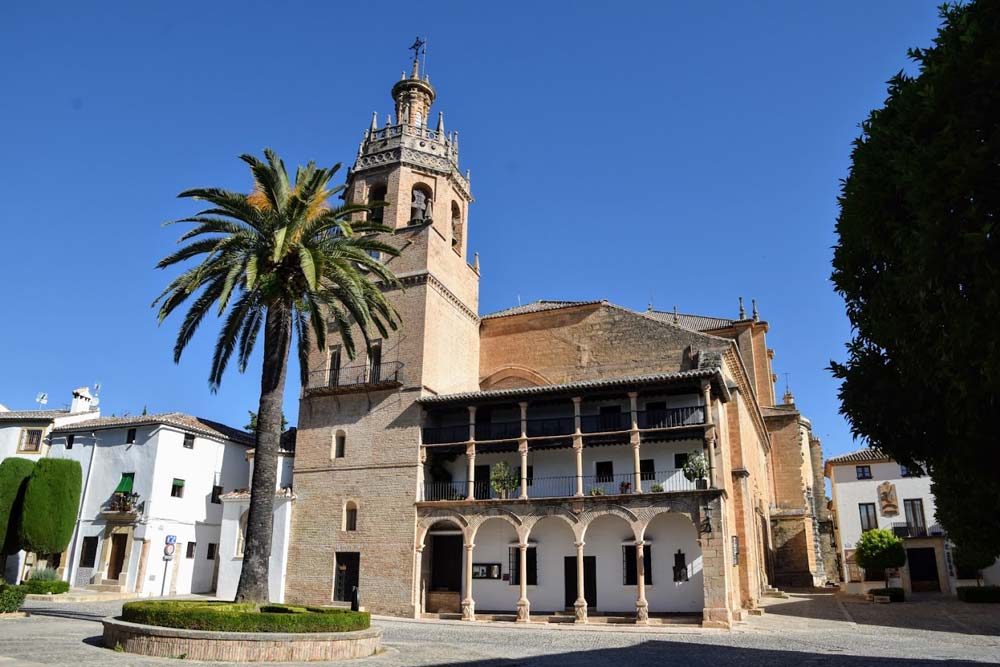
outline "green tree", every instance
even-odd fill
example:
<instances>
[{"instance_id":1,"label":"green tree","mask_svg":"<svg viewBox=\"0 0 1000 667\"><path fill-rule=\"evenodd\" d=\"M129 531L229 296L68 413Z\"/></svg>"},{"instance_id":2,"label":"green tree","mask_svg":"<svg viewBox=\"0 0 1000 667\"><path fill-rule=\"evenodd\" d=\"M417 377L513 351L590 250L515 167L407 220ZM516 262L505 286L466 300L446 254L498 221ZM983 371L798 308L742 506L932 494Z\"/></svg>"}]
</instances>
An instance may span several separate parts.
<instances>
[{"instance_id":1,"label":"green tree","mask_svg":"<svg viewBox=\"0 0 1000 667\"><path fill-rule=\"evenodd\" d=\"M855 557L858 565L865 569L885 570L902 567L906 562L906 553L902 539L894 535L891 530L881 529L876 529L864 532L856 545ZM885 587L889 587L889 581L888 572L885 572Z\"/></svg>"},{"instance_id":2,"label":"green tree","mask_svg":"<svg viewBox=\"0 0 1000 667\"><path fill-rule=\"evenodd\" d=\"M82 490L82 467L76 460L43 458L36 463L25 487L21 519L18 525L18 540L22 549L40 554L57 554L65 550L72 538Z\"/></svg>"},{"instance_id":3,"label":"green tree","mask_svg":"<svg viewBox=\"0 0 1000 667\"><path fill-rule=\"evenodd\" d=\"M256 433L258 420L256 412L248 410L249 419L248 423L244 426L244 430L250 433ZM281 423L281 431L284 432L287 428L287 421L286 416L282 412Z\"/></svg>"},{"instance_id":4,"label":"green tree","mask_svg":"<svg viewBox=\"0 0 1000 667\"><path fill-rule=\"evenodd\" d=\"M1000 345L996 322L1000 307L1000 186L1000 2L974 2L941 7L942 25L932 47L908 52L920 69L914 77L901 72L889 81L888 99L863 122L852 152L852 166L842 186L832 280L844 300L853 331L846 362L830 364L834 376L841 380L839 398L854 435L906 465L920 465L932 475L938 520L956 544L1000 555L1000 449L995 446L1000 440Z\"/></svg>"},{"instance_id":5,"label":"green tree","mask_svg":"<svg viewBox=\"0 0 1000 667\"><path fill-rule=\"evenodd\" d=\"M35 466L33 461L17 457L9 457L0 462L0 555L9 555L20 550L17 537L18 533L18 526L22 512L24 492L29 478Z\"/></svg>"},{"instance_id":6,"label":"green tree","mask_svg":"<svg viewBox=\"0 0 1000 667\"><path fill-rule=\"evenodd\" d=\"M235 597L239 601L268 601L268 569L272 532L272 511L279 444L282 427L282 398L293 331L296 338L302 385L306 384L310 346L325 350L327 322L337 329L347 356L354 357L356 330L368 347L373 330L385 337L396 325L397 315L379 286L399 286L396 277L372 255L397 256L398 251L374 235L390 229L365 221L355 221L374 207L355 205L331 206L330 200L345 188L328 186L340 164L324 170L311 163L297 170L293 183L279 157L267 148L264 162L251 155L241 155L253 174L254 190L249 195L210 187L185 191L178 196L209 202L209 208L178 221L197 225L179 239L184 246L158 263L162 269L196 258L202 261L173 280L155 302L160 322L191 297L193 301L178 332L174 350L175 363L207 313L227 314L217 340L209 374L210 388L217 390L232 354L236 351L239 370L245 371L261 327L265 333L251 495L242 570Z\"/></svg>"},{"instance_id":7,"label":"green tree","mask_svg":"<svg viewBox=\"0 0 1000 667\"><path fill-rule=\"evenodd\" d=\"M956 567L960 570L976 571L977 585L982 585L982 570L990 566L995 562L996 558L988 549L980 548L971 544L956 547L953 551L953 557Z\"/></svg>"}]
</instances>

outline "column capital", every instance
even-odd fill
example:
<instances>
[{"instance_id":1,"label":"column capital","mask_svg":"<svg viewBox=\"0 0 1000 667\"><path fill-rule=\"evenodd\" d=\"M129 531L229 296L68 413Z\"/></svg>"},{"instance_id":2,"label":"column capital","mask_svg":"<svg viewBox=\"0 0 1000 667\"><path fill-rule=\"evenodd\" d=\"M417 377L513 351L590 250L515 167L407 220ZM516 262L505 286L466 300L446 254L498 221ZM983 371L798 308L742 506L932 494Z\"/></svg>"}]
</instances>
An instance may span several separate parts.
<instances>
[{"instance_id":1,"label":"column capital","mask_svg":"<svg viewBox=\"0 0 1000 667\"><path fill-rule=\"evenodd\" d=\"M424 549L424 545L421 544L421 545L416 546L415 549L416 553L420 554L422 553Z\"/></svg>"},{"instance_id":2,"label":"column capital","mask_svg":"<svg viewBox=\"0 0 1000 667\"><path fill-rule=\"evenodd\" d=\"M644 547L646 543L645 542L644 540L636 540L634 546L638 548Z\"/></svg>"},{"instance_id":3,"label":"column capital","mask_svg":"<svg viewBox=\"0 0 1000 667\"><path fill-rule=\"evenodd\" d=\"M525 550L529 547L529 543L525 542L522 542L517 545L520 550Z\"/></svg>"},{"instance_id":4,"label":"column capital","mask_svg":"<svg viewBox=\"0 0 1000 667\"><path fill-rule=\"evenodd\" d=\"M518 444L518 449L519 453L523 454L527 454L528 450L528 441L525 439L521 439Z\"/></svg>"},{"instance_id":5,"label":"column capital","mask_svg":"<svg viewBox=\"0 0 1000 667\"><path fill-rule=\"evenodd\" d=\"M467 408L470 415L470 416L474 416L476 412L477 408L477 406L473 405L468 405Z\"/></svg>"},{"instance_id":6,"label":"column capital","mask_svg":"<svg viewBox=\"0 0 1000 667\"><path fill-rule=\"evenodd\" d=\"M582 401L582 397L576 396L575 396L571 398L572 402L576 405L579 406Z\"/></svg>"},{"instance_id":7,"label":"column capital","mask_svg":"<svg viewBox=\"0 0 1000 667\"><path fill-rule=\"evenodd\" d=\"M627 392L627 396L631 399L633 399L637 398L639 392L635 391L629 391L631 392Z\"/></svg>"},{"instance_id":8,"label":"column capital","mask_svg":"<svg viewBox=\"0 0 1000 667\"><path fill-rule=\"evenodd\" d=\"M520 401L518 404L522 410L526 410L528 406L528 402L526 401Z\"/></svg>"},{"instance_id":9,"label":"column capital","mask_svg":"<svg viewBox=\"0 0 1000 667\"><path fill-rule=\"evenodd\" d=\"M466 447L466 456L469 458L475 458L476 454L476 447L474 443L469 443Z\"/></svg>"},{"instance_id":10,"label":"column capital","mask_svg":"<svg viewBox=\"0 0 1000 667\"><path fill-rule=\"evenodd\" d=\"M585 546L585 542L581 541L573 543L577 549L581 549Z\"/></svg>"},{"instance_id":11,"label":"column capital","mask_svg":"<svg viewBox=\"0 0 1000 667\"><path fill-rule=\"evenodd\" d=\"M419 462L422 464L426 463L427 459L427 451L426 447L420 447L419 456Z\"/></svg>"},{"instance_id":12,"label":"column capital","mask_svg":"<svg viewBox=\"0 0 1000 667\"><path fill-rule=\"evenodd\" d=\"M468 544L464 544L464 548L469 552L472 552L476 544L472 543L466 543Z\"/></svg>"}]
</instances>

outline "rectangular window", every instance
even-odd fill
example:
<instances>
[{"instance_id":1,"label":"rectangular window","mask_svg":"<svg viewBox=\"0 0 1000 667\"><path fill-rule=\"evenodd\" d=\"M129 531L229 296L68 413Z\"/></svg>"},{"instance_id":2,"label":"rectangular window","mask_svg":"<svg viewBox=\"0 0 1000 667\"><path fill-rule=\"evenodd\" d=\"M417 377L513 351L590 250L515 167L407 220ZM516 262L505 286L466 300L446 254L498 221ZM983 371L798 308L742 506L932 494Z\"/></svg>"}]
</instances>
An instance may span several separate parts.
<instances>
[{"instance_id":1,"label":"rectangular window","mask_svg":"<svg viewBox=\"0 0 1000 667\"><path fill-rule=\"evenodd\" d=\"M184 487L185 483L183 479L174 478L172 484L170 495L176 498L182 498L183 496Z\"/></svg>"},{"instance_id":2,"label":"rectangular window","mask_svg":"<svg viewBox=\"0 0 1000 667\"><path fill-rule=\"evenodd\" d=\"M98 536L89 536L83 538L80 561L80 567L87 568L94 568L96 561L98 542Z\"/></svg>"},{"instance_id":3,"label":"rectangular window","mask_svg":"<svg viewBox=\"0 0 1000 667\"><path fill-rule=\"evenodd\" d=\"M134 444L136 440L136 428L131 428L127 430L127 431L125 444Z\"/></svg>"},{"instance_id":4,"label":"rectangular window","mask_svg":"<svg viewBox=\"0 0 1000 667\"><path fill-rule=\"evenodd\" d=\"M527 469L527 474L526 478L528 487L532 486L533 482L533 466L528 464ZM519 465L516 469L516 473L518 484L520 484L521 474L521 468Z\"/></svg>"},{"instance_id":5,"label":"rectangular window","mask_svg":"<svg viewBox=\"0 0 1000 667\"><path fill-rule=\"evenodd\" d=\"M878 527L875 505L875 503L859 503L859 507L861 526L862 532L879 528Z\"/></svg>"},{"instance_id":6,"label":"rectangular window","mask_svg":"<svg viewBox=\"0 0 1000 667\"><path fill-rule=\"evenodd\" d=\"M357 509L353 507L346 509L345 526L346 531L357 531Z\"/></svg>"},{"instance_id":7,"label":"rectangular window","mask_svg":"<svg viewBox=\"0 0 1000 667\"><path fill-rule=\"evenodd\" d=\"M183 441L183 447L189 449L193 449L194 447L195 436L193 434L185 433Z\"/></svg>"},{"instance_id":8,"label":"rectangular window","mask_svg":"<svg viewBox=\"0 0 1000 667\"><path fill-rule=\"evenodd\" d=\"M636 547L633 545L623 545L623 584L627 586L633 586L637 585L637 566ZM644 579L646 585L652 585L651 545L645 544L643 552L643 557Z\"/></svg>"},{"instance_id":9,"label":"rectangular window","mask_svg":"<svg viewBox=\"0 0 1000 667\"><path fill-rule=\"evenodd\" d=\"M186 549L186 558L191 559L195 558L196 550L196 542L188 542Z\"/></svg>"},{"instance_id":10,"label":"rectangular window","mask_svg":"<svg viewBox=\"0 0 1000 667\"><path fill-rule=\"evenodd\" d=\"M18 447L18 451L23 452L38 452L40 449L44 429L22 429Z\"/></svg>"},{"instance_id":11,"label":"rectangular window","mask_svg":"<svg viewBox=\"0 0 1000 667\"><path fill-rule=\"evenodd\" d=\"M369 383L375 384L380 382L382 359L382 341L373 341L369 353Z\"/></svg>"},{"instance_id":12,"label":"rectangular window","mask_svg":"<svg viewBox=\"0 0 1000 667\"><path fill-rule=\"evenodd\" d=\"M72 449L75 443L75 434L69 434L66 438L66 450Z\"/></svg>"},{"instance_id":13,"label":"rectangular window","mask_svg":"<svg viewBox=\"0 0 1000 667\"><path fill-rule=\"evenodd\" d=\"M655 461L652 459L645 459L640 461L640 479L646 481L651 480L655 480Z\"/></svg>"},{"instance_id":14,"label":"rectangular window","mask_svg":"<svg viewBox=\"0 0 1000 667\"><path fill-rule=\"evenodd\" d=\"M526 585L533 586L537 585L537 554L536 547L531 546L527 547L526 560L527 580ZM509 547L509 554L510 585L520 585L520 572L519 547Z\"/></svg>"},{"instance_id":15,"label":"rectangular window","mask_svg":"<svg viewBox=\"0 0 1000 667\"><path fill-rule=\"evenodd\" d=\"M679 470L683 469L687 462L689 457L689 453L674 453L674 469Z\"/></svg>"},{"instance_id":16,"label":"rectangular window","mask_svg":"<svg viewBox=\"0 0 1000 667\"><path fill-rule=\"evenodd\" d=\"M216 504L221 504L221 496L223 491L223 487L219 485L215 485L212 489L211 499L211 503Z\"/></svg>"},{"instance_id":17,"label":"rectangular window","mask_svg":"<svg viewBox=\"0 0 1000 667\"><path fill-rule=\"evenodd\" d=\"M871 467L868 465L861 465L856 467L856 478L860 480L867 479L871 479L872 477Z\"/></svg>"},{"instance_id":18,"label":"rectangular window","mask_svg":"<svg viewBox=\"0 0 1000 667\"><path fill-rule=\"evenodd\" d=\"M901 464L900 467L901 476L905 478L908 477L919 477L923 476L923 470L919 467L910 467Z\"/></svg>"},{"instance_id":19,"label":"rectangular window","mask_svg":"<svg viewBox=\"0 0 1000 667\"><path fill-rule=\"evenodd\" d=\"M600 483L610 482L613 481L614 472L613 471L613 462L609 461L602 461L595 464L596 481Z\"/></svg>"},{"instance_id":20,"label":"rectangular window","mask_svg":"<svg viewBox=\"0 0 1000 667\"><path fill-rule=\"evenodd\" d=\"M735 534L732 538L732 566L739 566L739 538Z\"/></svg>"},{"instance_id":21,"label":"rectangular window","mask_svg":"<svg viewBox=\"0 0 1000 667\"><path fill-rule=\"evenodd\" d=\"M904 502L904 509L907 526L916 530L911 531L911 536L916 537L921 536L923 531L925 531L925 517L923 507L922 499L906 499Z\"/></svg>"},{"instance_id":22,"label":"rectangular window","mask_svg":"<svg viewBox=\"0 0 1000 667\"><path fill-rule=\"evenodd\" d=\"M344 458L346 453L346 434L339 430L335 435L335 458Z\"/></svg>"},{"instance_id":23,"label":"rectangular window","mask_svg":"<svg viewBox=\"0 0 1000 667\"><path fill-rule=\"evenodd\" d=\"M217 555L218 545L217 543L209 543L208 546L206 557L207 560L215 560Z\"/></svg>"}]
</instances>

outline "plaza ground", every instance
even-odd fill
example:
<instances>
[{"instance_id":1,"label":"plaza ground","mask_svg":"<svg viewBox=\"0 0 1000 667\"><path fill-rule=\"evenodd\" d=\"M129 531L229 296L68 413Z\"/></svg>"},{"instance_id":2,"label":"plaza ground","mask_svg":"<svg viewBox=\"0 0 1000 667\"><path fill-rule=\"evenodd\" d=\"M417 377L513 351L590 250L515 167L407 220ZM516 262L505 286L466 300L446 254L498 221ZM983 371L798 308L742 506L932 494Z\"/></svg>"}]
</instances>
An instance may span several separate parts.
<instances>
[{"instance_id":1,"label":"plaza ground","mask_svg":"<svg viewBox=\"0 0 1000 667\"><path fill-rule=\"evenodd\" d=\"M768 600L766 614L736 625L732 632L686 627L642 628L631 626L516 625L512 623L429 622L379 618L374 622L384 629L385 652L377 657L340 663L359 666L459 665L501 667L559 667L625 664L634 667L672 665L753 665L769 666L828 665L837 667L958 665L1000 663L1000 605L967 605L950 598L929 596L899 605L873 605L858 598L816 592L791 594L788 600ZM29 602L30 618L0 620L0 667L26 667L40 665L72 665L79 667L146 665L176 665L178 660L143 658L106 649L100 646L101 618L119 613L121 602L61 603Z\"/></svg>"}]
</instances>

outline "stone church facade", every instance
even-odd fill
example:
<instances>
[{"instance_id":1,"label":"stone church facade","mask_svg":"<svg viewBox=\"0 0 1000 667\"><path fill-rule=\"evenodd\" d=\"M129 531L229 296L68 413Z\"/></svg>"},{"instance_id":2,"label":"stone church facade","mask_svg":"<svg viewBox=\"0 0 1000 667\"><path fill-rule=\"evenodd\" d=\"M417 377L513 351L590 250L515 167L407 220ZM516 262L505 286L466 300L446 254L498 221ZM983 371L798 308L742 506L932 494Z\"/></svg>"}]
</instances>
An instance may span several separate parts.
<instances>
[{"instance_id":1,"label":"stone church facade","mask_svg":"<svg viewBox=\"0 0 1000 667\"><path fill-rule=\"evenodd\" d=\"M310 355L309 382L301 397L294 469L295 504L288 549L286 600L315 603L349 599L354 586L369 611L402 616L508 614L521 622L538 613L568 614L583 623L596 614L630 614L640 623L664 613L698 614L706 625L727 627L774 585L824 583L823 528L825 500L818 442L790 399L776 406L766 323L756 311L731 319L626 309L606 302L537 302L482 316L478 309L479 259L467 256L467 231L472 197L468 172L460 171L458 132L446 132L441 114L429 125L436 92L416 62L391 89L396 109L381 127L374 117L348 176L347 201L388 203L374 215L393 230L381 236L402 253L387 261L404 286L390 291L403 326L352 362L335 343ZM700 459L706 463L703 474L690 474Z\"/></svg>"}]
</instances>

